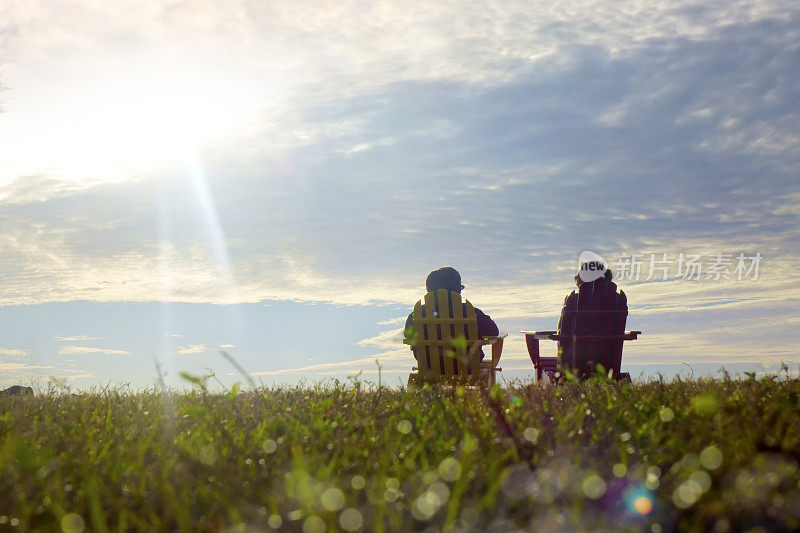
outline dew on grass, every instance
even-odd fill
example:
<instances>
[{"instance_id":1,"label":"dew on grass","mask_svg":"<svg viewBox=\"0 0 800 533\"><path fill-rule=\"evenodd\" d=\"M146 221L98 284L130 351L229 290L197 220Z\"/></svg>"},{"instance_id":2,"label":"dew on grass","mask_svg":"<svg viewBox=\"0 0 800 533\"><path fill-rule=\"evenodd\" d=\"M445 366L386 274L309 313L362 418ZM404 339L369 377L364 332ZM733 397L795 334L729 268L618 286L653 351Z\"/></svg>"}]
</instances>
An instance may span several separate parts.
<instances>
[{"instance_id":1,"label":"dew on grass","mask_svg":"<svg viewBox=\"0 0 800 533\"><path fill-rule=\"evenodd\" d=\"M461 465L458 460L453 457L447 457L439 465L438 470L440 477L446 481L452 482L456 480L460 477L462 469Z\"/></svg>"},{"instance_id":2,"label":"dew on grass","mask_svg":"<svg viewBox=\"0 0 800 533\"><path fill-rule=\"evenodd\" d=\"M326 529L326 525L323 519L318 516L312 515L305 520L302 527L303 533L325 533Z\"/></svg>"},{"instance_id":3,"label":"dew on grass","mask_svg":"<svg viewBox=\"0 0 800 533\"><path fill-rule=\"evenodd\" d=\"M278 529L282 526L283 522L282 518L277 514L272 514L267 521L268 526L272 529Z\"/></svg>"},{"instance_id":4,"label":"dew on grass","mask_svg":"<svg viewBox=\"0 0 800 533\"><path fill-rule=\"evenodd\" d=\"M659 417L662 422L671 422L674 418L674 411L670 408L666 406L662 406L659 412Z\"/></svg>"},{"instance_id":5,"label":"dew on grass","mask_svg":"<svg viewBox=\"0 0 800 533\"><path fill-rule=\"evenodd\" d=\"M271 439L266 439L262 444L262 449L263 449L265 453L270 454L274 453L277 449L277 442Z\"/></svg>"},{"instance_id":6,"label":"dew on grass","mask_svg":"<svg viewBox=\"0 0 800 533\"><path fill-rule=\"evenodd\" d=\"M527 427L523 433L523 437L528 441L534 444L538 441L541 432L537 429L532 427Z\"/></svg>"},{"instance_id":7,"label":"dew on grass","mask_svg":"<svg viewBox=\"0 0 800 533\"><path fill-rule=\"evenodd\" d=\"M363 476L359 475L354 475L351 480L351 487L356 490L360 490L364 488L366 484L366 480Z\"/></svg>"},{"instance_id":8,"label":"dew on grass","mask_svg":"<svg viewBox=\"0 0 800 533\"><path fill-rule=\"evenodd\" d=\"M714 445L710 445L702 450L700 454L700 462L703 467L709 470L715 470L721 466L723 459L723 455L720 449Z\"/></svg>"},{"instance_id":9,"label":"dew on grass","mask_svg":"<svg viewBox=\"0 0 800 533\"><path fill-rule=\"evenodd\" d=\"M624 433L620 434L620 440L624 442L630 441L631 435L629 432L622 432Z\"/></svg>"},{"instance_id":10,"label":"dew on grass","mask_svg":"<svg viewBox=\"0 0 800 533\"><path fill-rule=\"evenodd\" d=\"M681 458L680 463L682 468L687 471L693 471L697 469L700 465L700 461L697 455L693 453L687 453Z\"/></svg>"},{"instance_id":11,"label":"dew on grass","mask_svg":"<svg viewBox=\"0 0 800 533\"><path fill-rule=\"evenodd\" d=\"M78 513L66 513L61 520L61 528L64 533L82 533L85 529L85 523L83 518Z\"/></svg>"},{"instance_id":12,"label":"dew on grass","mask_svg":"<svg viewBox=\"0 0 800 533\"><path fill-rule=\"evenodd\" d=\"M339 488L332 487L325 490L320 497L320 501L323 507L327 510L333 512L340 510L345 505L345 495Z\"/></svg>"},{"instance_id":13,"label":"dew on grass","mask_svg":"<svg viewBox=\"0 0 800 533\"><path fill-rule=\"evenodd\" d=\"M709 490L712 484L711 476L706 472L702 470L697 470L690 475L688 481L696 484L700 488L701 492L705 492Z\"/></svg>"},{"instance_id":14,"label":"dew on grass","mask_svg":"<svg viewBox=\"0 0 800 533\"><path fill-rule=\"evenodd\" d=\"M438 510L447 499L442 497L442 486L449 497L449 490L444 484L437 482L426 491L412 503L411 511L413 516L418 520L423 521L429 520ZM433 488L437 485L441 485L441 487Z\"/></svg>"},{"instance_id":15,"label":"dew on grass","mask_svg":"<svg viewBox=\"0 0 800 533\"><path fill-rule=\"evenodd\" d=\"M424 484L429 485L433 483L438 480L439 477L437 472L433 471L427 471L422 474L422 480Z\"/></svg>"},{"instance_id":16,"label":"dew on grass","mask_svg":"<svg viewBox=\"0 0 800 533\"><path fill-rule=\"evenodd\" d=\"M412 423L408 420L405 419L398 422L397 426L397 430L401 433L403 434L407 434L411 432L413 428Z\"/></svg>"},{"instance_id":17,"label":"dew on grass","mask_svg":"<svg viewBox=\"0 0 800 533\"><path fill-rule=\"evenodd\" d=\"M339 517L339 523L343 530L350 532L354 532L360 530L363 525L363 516L359 510L352 508L348 508L343 510Z\"/></svg>"},{"instance_id":18,"label":"dew on grass","mask_svg":"<svg viewBox=\"0 0 800 533\"><path fill-rule=\"evenodd\" d=\"M504 481L501 487L501 491L506 498L511 501L518 501L529 497L533 495L536 476L526 464L515 464L506 468L503 475ZM537 473L541 479L549 479L550 475L550 471L546 469L540 469Z\"/></svg>"},{"instance_id":19,"label":"dew on grass","mask_svg":"<svg viewBox=\"0 0 800 533\"><path fill-rule=\"evenodd\" d=\"M673 502L678 508L685 509L692 506L699 498L701 494L697 485L684 482L677 487L673 492Z\"/></svg>"},{"instance_id":20,"label":"dew on grass","mask_svg":"<svg viewBox=\"0 0 800 533\"><path fill-rule=\"evenodd\" d=\"M673 501L677 507L684 509L690 507L696 503L705 491L706 492L711 486L711 477L704 471L698 470L693 473L673 491Z\"/></svg>"},{"instance_id":21,"label":"dew on grass","mask_svg":"<svg viewBox=\"0 0 800 533\"><path fill-rule=\"evenodd\" d=\"M615 477L620 478L624 477L625 476L627 472L627 468L624 464L620 463L616 463L612 468L612 472Z\"/></svg>"},{"instance_id":22,"label":"dew on grass","mask_svg":"<svg viewBox=\"0 0 800 533\"><path fill-rule=\"evenodd\" d=\"M606 492L607 486L604 480L596 474L592 473L584 478L582 484L582 489L585 496L591 499L597 499L603 496Z\"/></svg>"}]
</instances>

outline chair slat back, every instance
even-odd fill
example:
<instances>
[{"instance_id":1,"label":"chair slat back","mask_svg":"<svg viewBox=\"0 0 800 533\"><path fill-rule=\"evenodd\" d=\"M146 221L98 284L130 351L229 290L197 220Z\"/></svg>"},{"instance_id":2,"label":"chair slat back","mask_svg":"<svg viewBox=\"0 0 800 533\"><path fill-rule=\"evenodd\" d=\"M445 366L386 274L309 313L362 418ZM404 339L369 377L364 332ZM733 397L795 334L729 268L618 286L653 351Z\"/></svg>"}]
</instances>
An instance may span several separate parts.
<instances>
[{"instance_id":1,"label":"chair slat back","mask_svg":"<svg viewBox=\"0 0 800 533\"><path fill-rule=\"evenodd\" d=\"M462 300L460 294L442 289L427 293L423 299L415 304L413 315L414 343L414 351L420 372L427 377L450 376L466 376L480 370L480 352L478 344L477 320L473 306L468 300Z\"/></svg>"},{"instance_id":2,"label":"chair slat back","mask_svg":"<svg viewBox=\"0 0 800 533\"><path fill-rule=\"evenodd\" d=\"M616 375L620 372L623 341L601 341L582 339L582 335L604 335L623 334L627 316L627 302L624 292L617 292L615 282L583 283L577 292L573 292L566 300L559 323L559 334L564 335L573 335L573 340L563 340L559 342L559 363L582 374L593 373L597 364L602 364L606 370L613 370Z\"/></svg>"}]
</instances>

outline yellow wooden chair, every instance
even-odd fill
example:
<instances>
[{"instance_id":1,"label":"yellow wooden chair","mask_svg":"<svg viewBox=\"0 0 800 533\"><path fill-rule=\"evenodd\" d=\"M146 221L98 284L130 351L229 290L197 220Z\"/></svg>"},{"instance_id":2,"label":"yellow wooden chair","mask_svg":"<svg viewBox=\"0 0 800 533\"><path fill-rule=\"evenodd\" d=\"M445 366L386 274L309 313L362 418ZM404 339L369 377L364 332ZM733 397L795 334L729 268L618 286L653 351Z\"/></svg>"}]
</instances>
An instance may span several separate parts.
<instances>
[{"instance_id":1,"label":"yellow wooden chair","mask_svg":"<svg viewBox=\"0 0 800 533\"><path fill-rule=\"evenodd\" d=\"M473 305L467 300L462 300L459 293L442 289L426 293L424 300L418 301L414 306L412 331L407 331L403 343L411 345L418 365L412 369L418 372L409 376L409 384L422 381L451 383L458 382L473 384L485 379L491 386L495 381L495 373L502 370L498 365L502 350L503 340L507 335L486 337L479 337L477 331L477 320ZM492 361L480 361L482 345L492 345Z\"/></svg>"}]
</instances>

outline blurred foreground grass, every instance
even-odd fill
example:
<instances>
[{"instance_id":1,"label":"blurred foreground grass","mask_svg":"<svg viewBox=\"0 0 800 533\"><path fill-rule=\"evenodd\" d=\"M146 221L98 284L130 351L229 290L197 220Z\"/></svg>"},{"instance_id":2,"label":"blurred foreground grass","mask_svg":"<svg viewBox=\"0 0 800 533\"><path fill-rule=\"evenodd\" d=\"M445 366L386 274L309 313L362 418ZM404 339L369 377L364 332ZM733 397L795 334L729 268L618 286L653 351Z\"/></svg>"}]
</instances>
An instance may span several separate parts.
<instances>
[{"instance_id":1,"label":"blurred foreground grass","mask_svg":"<svg viewBox=\"0 0 800 533\"><path fill-rule=\"evenodd\" d=\"M491 392L459 388L390 389L356 381L312 387L275 388L212 394L199 387L193 393L132 392L121 389L74 395L54 390L31 397L0 397L0 530L91 531L127 530L344 531L419 530L440 531L586 530L687 531L775 531L800 529L800 404L798 379L751 378L742 380L653 381L628 385L599 380L555 386L511 385Z\"/></svg>"}]
</instances>

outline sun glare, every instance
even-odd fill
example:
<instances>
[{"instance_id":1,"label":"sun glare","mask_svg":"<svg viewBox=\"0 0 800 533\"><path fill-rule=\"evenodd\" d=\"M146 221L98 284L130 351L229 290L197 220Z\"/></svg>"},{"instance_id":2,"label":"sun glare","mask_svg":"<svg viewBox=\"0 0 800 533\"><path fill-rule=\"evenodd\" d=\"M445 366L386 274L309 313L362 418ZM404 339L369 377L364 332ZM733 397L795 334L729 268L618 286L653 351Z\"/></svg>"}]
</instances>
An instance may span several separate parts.
<instances>
[{"instance_id":1,"label":"sun glare","mask_svg":"<svg viewBox=\"0 0 800 533\"><path fill-rule=\"evenodd\" d=\"M18 115L15 125L12 120L4 126L24 134L16 139L15 163L29 171L45 171L63 178L79 179L88 178L114 179L137 171L185 159L186 155L219 137L224 136L252 116L258 108L254 88L217 72L163 68L150 70L131 70L118 75L98 76L75 79L61 87L44 89L37 95L38 105L27 105L23 97L18 109L10 109Z\"/></svg>"}]
</instances>

